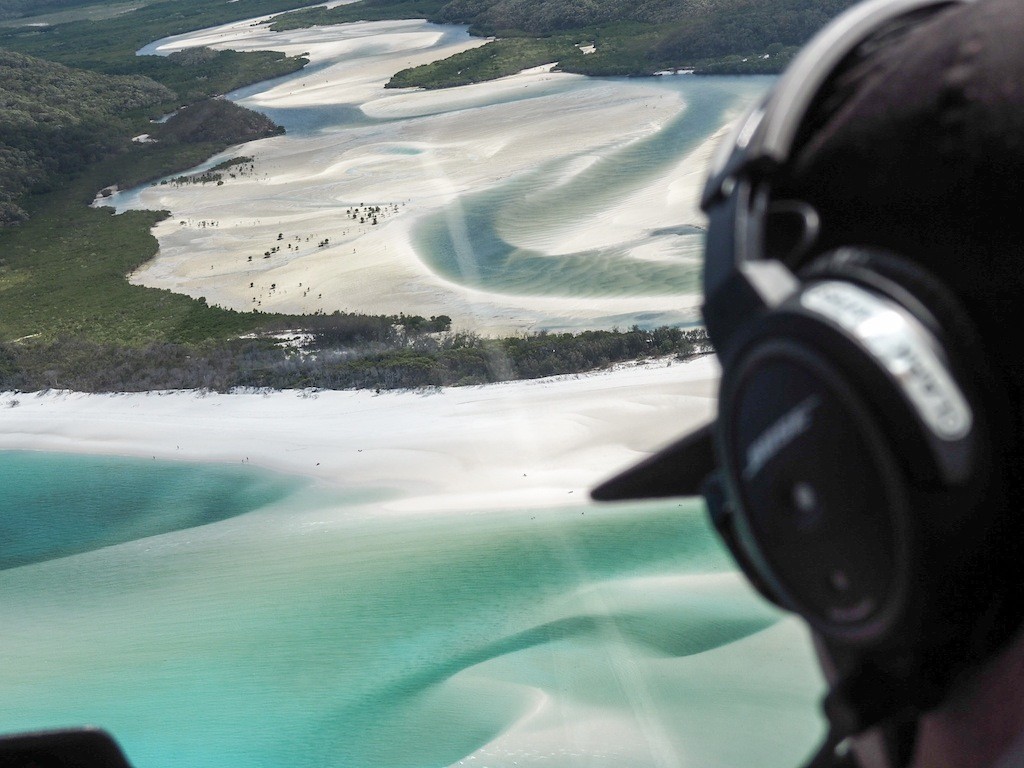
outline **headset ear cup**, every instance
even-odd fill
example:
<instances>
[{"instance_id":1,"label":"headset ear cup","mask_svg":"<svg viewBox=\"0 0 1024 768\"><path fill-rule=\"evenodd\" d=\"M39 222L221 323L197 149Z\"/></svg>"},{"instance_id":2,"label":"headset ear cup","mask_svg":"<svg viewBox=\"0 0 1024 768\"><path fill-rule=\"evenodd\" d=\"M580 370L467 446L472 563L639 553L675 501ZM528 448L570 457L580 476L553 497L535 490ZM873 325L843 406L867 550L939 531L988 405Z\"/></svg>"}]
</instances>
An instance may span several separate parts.
<instances>
[{"instance_id":1,"label":"headset ear cup","mask_svg":"<svg viewBox=\"0 0 1024 768\"><path fill-rule=\"evenodd\" d=\"M975 607L969 611L963 599L957 601L956 621L974 626L964 641L974 657L982 657L1019 627L1024 610L1024 589L1014 575L1019 569L1018 547L1007 542L1018 542L1024 534L1024 520L1017 512L1014 496L1024 480L1012 458L1024 454L1013 416L1021 409L1006 379L991 361L999 360L998 339L984 339L972 321L968 309L951 287L913 260L888 251L858 247L844 247L823 254L799 272L805 282L829 279L845 280L884 293L910 311L934 333L973 408L976 430L973 467L969 481L957 489L950 488L929 503L941 503L951 511L959 510L958 551L966 556L957 572L949 572L950 595L970 595Z\"/></svg>"},{"instance_id":2,"label":"headset ear cup","mask_svg":"<svg viewBox=\"0 0 1024 768\"><path fill-rule=\"evenodd\" d=\"M761 596L773 604L781 606L780 602L739 540L735 530L734 513L718 473L713 473L703 482L702 493L708 507L709 515L719 536L726 545L738 566L750 583Z\"/></svg>"},{"instance_id":3,"label":"headset ear cup","mask_svg":"<svg viewBox=\"0 0 1024 768\"><path fill-rule=\"evenodd\" d=\"M799 272L804 281L831 279L847 280L886 295L908 310L932 332L948 358L947 363L960 382L972 405L979 433L978 448L985 455L979 456L975 492L992 500L999 498L1001 486L994 472L999 468L993 466L994 456L1006 454L1013 437L1010 433L999 434L999 428L1008 429L1010 425L993 423L989 414L1012 412L1005 386L1000 383L987 359L985 342L975 327L966 308L950 287L912 260L884 250L849 246L826 252Z\"/></svg>"},{"instance_id":4,"label":"headset ear cup","mask_svg":"<svg viewBox=\"0 0 1024 768\"><path fill-rule=\"evenodd\" d=\"M955 364L968 365L974 370L972 357L981 358L982 340L970 320L967 312L955 295L942 281L912 261L887 251L862 247L841 247L820 256L800 271L802 280L839 278L881 291L910 309L948 347L953 349Z\"/></svg>"}]
</instances>

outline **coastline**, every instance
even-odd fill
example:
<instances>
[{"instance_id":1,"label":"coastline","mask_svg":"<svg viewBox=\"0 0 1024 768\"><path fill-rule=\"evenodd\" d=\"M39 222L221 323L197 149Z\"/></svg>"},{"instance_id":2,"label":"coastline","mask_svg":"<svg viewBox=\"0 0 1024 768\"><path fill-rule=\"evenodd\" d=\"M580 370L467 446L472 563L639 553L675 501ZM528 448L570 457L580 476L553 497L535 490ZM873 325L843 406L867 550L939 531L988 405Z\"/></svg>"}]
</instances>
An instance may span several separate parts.
<instances>
[{"instance_id":1,"label":"coastline","mask_svg":"<svg viewBox=\"0 0 1024 768\"><path fill-rule=\"evenodd\" d=\"M4 571L8 663L0 678L11 705L0 712L6 731L96 721L118 737L134 765L261 768L267 765L578 765L644 768L679 763L791 766L818 736L814 705L821 689L803 629L759 600L728 562L697 499L607 506L589 502L589 489L715 415L719 367L711 355L682 362L666 358L575 375L423 390L154 391L142 393L0 392L0 449L244 466L308 481L317 507L292 500L270 508ZM415 229L428 216L448 215L457 231L465 192L495 189L541 165L554 192L575 191L579 214L562 223L542 216L546 197L535 195L517 210L536 216L530 227L495 218L495 232L515 247L550 257L624 249L636 264L699 259L667 243L703 222L695 202L716 131L624 194L602 189L594 170L611 136L625 147L642 144L690 107L673 92L642 84L609 111L600 85L575 92L579 78L539 69L455 92L391 92L358 104L359 112L383 124L332 130L314 126L296 143L283 136L234 148L257 159L250 177L228 175L224 184L152 188L153 201L175 212L157 228L162 252L131 279L248 310L246 286L260 281L264 310L315 311L310 294L338 295L343 310L453 316L456 325L499 335L539 327L584 328L643 310L669 324L696 315L697 291L613 299L501 294L444 280L415 253ZM251 98L297 114L324 103L343 111L378 85L354 78L317 87L310 77L252 91ZM357 228L344 215L353 202L397 205L394 216ZM279 242L290 254L251 266L243 259ZM366 41L319 41L348 56ZM378 37L380 63L406 50ZM50 504L60 524L70 516L56 494ZM85 493L87 485L63 481L58 493ZM559 160L568 141L581 146L569 163ZM14 514L28 527L40 522L19 508ZM535 109L545 99L568 114ZM189 44L223 43L187 34ZM737 741L735 722L753 723ZM317 46L311 32L293 46ZM329 236L330 247L304 246Z\"/></svg>"},{"instance_id":2,"label":"coastline","mask_svg":"<svg viewBox=\"0 0 1024 768\"><path fill-rule=\"evenodd\" d=\"M0 689L18 691L17 706L0 711L8 731L97 719L119 738L134 764L265 767L268 753L296 762L295 733L304 733L301 766L322 765L344 749L345 764L534 765L556 763L653 768L684 760L777 768L795 764L821 737L816 705L822 688L804 628L762 602L726 560L698 500L613 504L589 503L588 489L714 414L718 364L711 356L683 363L646 364L575 376L426 391L251 392L222 395L185 391L105 395L59 392L0 394L0 450L40 450L252 465L312 479L311 507L282 506L5 571L5 619L17 641ZM757 723L736 741L736 721Z\"/></svg>"},{"instance_id":3,"label":"coastline","mask_svg":"<svg viewBox=\"0 0 1024 768\"><path fill-rule=\"evenodd\" d=\"M616 504L588 503L588 488L713 412L717 363L708 357L683 364L644 365L588 375L422 392L286 392L207 395L195 392L101 395L55 392L0 396L0 450L45 450L253 464L321 481L283 505L3 571L10 662L0 674L0 687L16 705L0 709L0 720L9 731L97 721L116 735L134 764L258 767L286 762L312 768L339 759L346 765L566 765L660 767L682 761L781 768L797 763L822 736L816 705L822 686L804 628L761 601L726 559L698 499ZM735 722L755 723L736 740Z\"/></svg>"},{"instance_id":4,"label":"coastline","mask_svg":"<svg viewBox=\"0 0 1024 768\"><path fill-rule=\"evenodd\" d=\"M305 70L281 81L248 88L231 98L286 125L290 134L243 145L208 160L207 166L241 153L254 158L251 172L227 175L221 184L161 185L115 194L104 204L172 211L172 215L153 229L161 248L156 257L130 275L130 282L205 298L209 304L247 311L450 315L455 328L496 336L540 329L565 330L633 325L640 316L647 325L689 323L697 318L698 237L691 233L704 222L696 201L717 130L643 179L610 196L594 166L611 154L650 141L689 109L679 92L655 82L609 82L537 68L491 82L434 91L382 88L394 70L481 44L482 40L425 22L367 22L279 33L241 23L156 42L144 50L162 53L197 45L244 50L270 48L311 58ZM532 186L514 203L494 213L492 240L511 250L510 265L522 265L521 253L555 267L573 262L577 271L548 286L534 277L525 289L494 287L452 277L424 259L416 229L430 216L444 222L456 270L473 270L478 251L462 235L470 226L467 195L493 191L499 196L526 177ZM596 291L577 293L590 261L599 273L611 261L615 274ZM649 273L647 295L617 288L614 281L633 281L636 272ZM349 213L367 206L384 208L377 225ZM592 204L544 205L555 189L563 198Z\"/></svg>"},{"instance_id":5,"label":"coastline","mask_svg":"<svg viewBox=\"0 0 1024 768\"><path fill-rule=\"evenodd\" d=\"M401 496L378 506L409 511L476 509L587 503L590 487L713 416L717 391L718 363L711 355L683 363L664 361L581 375L424 391L284 391L219 394L185 391L101 395L59 391L0 394L0 449L84 453L205 462L248 463L346 488L391 488Z\"/></svg>"}]
</instances>

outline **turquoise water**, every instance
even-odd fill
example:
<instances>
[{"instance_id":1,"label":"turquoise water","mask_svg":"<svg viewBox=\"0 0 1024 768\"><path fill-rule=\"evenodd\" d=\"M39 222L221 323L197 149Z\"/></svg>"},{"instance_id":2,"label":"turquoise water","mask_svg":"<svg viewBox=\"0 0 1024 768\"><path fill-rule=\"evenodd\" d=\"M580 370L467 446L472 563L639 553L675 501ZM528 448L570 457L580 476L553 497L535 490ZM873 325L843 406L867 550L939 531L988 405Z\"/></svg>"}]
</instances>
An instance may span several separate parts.
<instances>
[{"instance_id":1,"label":"turquoise water","mask_svg":"<svg viewBox=\"0 0 1024 768\"><path fill-rule=\"evenodd\" d=\"M486 191L463 196L447 209L424 219L413 234L417 252L433 271L457 283L498 293L573 298L652 296L699 292L703 251L703 232L690 228L650 232L650 236L673 235L670 260L651 262L630 257L629 248L640 243L624 243L618 247L556 255L515 247L504 238L502 232L543 232L580 219L629 195L684 158L724 123L726 115L752 102L772 80L766 77L724 78L673 78L655 79L655 86L680 94L686 106L681 114L648 138L605 151L598 161L564 185L552 182L578 156L569 155Z\"/></svg>"},{"instance_id":2,"label":"turquoise water","mask_svg":"<svg viewBox=\"0 0 1024 768\"><path fill-rule=\"evenodd\" d=\"M254 474L251 470L230 466L181 464L120 458L68 456L55 453L0 453L0 537L0 569L43 561L154 535L220 521L279 501L297 492L302 484L290 478Z\"/></svg>"},{"instance_id":3,"label":"turquoise water","mask_svg":"<svg viewBox=\"0 0 1024 768\"><path fill-rule=\"evenodd\" d=\"M465 764L481 766L791 766L807 755L820 733L815 704L821 689L802 633L755 597L733 571L695 502L403 515L380 506L381 494L332 494L249 467L216 467L62 456L0 455L5 488L5 542L22 542L13 561L36 561L0 571L0 732L93 723L114 732L136 768L321 766L408 768Z\"/></svg>"},{"instance_id":4,"label":"turquoise water","mask_svg":"<svg viewBox=\"0 0 1024 768\"><path fill-rule=\"evenodd\" d=\"M0 511L0 732L91 723L114 732L136 768L433 768L439 766L586 768L781 768L801 764L822 734L817 702L822 688L803 630L762 602L736 573L695 502L402 513L388 505L391 492L330 490L246 466L207 466L64 456L0 454L0 483L8 490ZM704 140L725 118L764 91L767 78L665 78L644 85L677 91L688 107L661 132L609 151L569 183L560 183L571 156L467 197L422 223L414 235L420 257L447 279L499 293L577 297L643 296L697 291L702 233L669 221L649 236L672 239L671 259L641 263L625 254L630 246L558 256L512 246L514 232L547 233L637 190ZM265 110L295 137L327 131L383 132L392 148L391 124L345 106ZM619 324L671 322L654 312L623 315ZM607 81L565 79L565 90L602 87ZM230 96L243 102L267 87L263 84ZM511 90L490 103L530 97Z\"/></svg>"}]
</instances>

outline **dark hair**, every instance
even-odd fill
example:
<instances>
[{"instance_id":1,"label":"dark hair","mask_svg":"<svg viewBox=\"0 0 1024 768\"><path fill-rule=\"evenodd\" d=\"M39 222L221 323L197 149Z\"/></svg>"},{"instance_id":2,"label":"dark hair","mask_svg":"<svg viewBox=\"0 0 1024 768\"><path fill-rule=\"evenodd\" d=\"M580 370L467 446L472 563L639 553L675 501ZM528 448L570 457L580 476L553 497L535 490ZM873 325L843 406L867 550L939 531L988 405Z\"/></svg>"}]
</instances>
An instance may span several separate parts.
<instances>
[{"instance_id":1,"label":"dark hair","mask_svg":"<svg viewBox=\"0 0 1024 768\"><path fill-rule=\"evenodd\" d=\"M810 202L822 217L820 252L840 244L861 244L890 249L917 261L954 290L971 314L990 358L999 366L1018 395L1024 388L1024 355L1006 334L1024 327L1024 46L1024 5L1016 0L980 0L936 15L919 23L886 30L855 51L817 99L798 137L798 147L780 191Z\"/></svg>"}]
</instances>

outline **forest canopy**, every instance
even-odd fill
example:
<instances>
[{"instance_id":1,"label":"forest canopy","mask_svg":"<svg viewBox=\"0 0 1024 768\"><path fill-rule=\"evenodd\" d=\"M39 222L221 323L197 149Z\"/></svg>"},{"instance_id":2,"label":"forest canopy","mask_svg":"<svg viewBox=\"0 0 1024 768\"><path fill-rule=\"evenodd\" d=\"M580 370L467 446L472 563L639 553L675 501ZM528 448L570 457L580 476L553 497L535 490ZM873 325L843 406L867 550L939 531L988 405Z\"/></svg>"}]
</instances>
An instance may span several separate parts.
<instances>
[{"instance_id":1,"label":"forest canopy","mask_svg":"<svg viewBox=\"0 0 1024 768\"><path fill-rule=\"evenodd\" d=\"M28 215L16 202L25 192L39 192L50 188L56 181L121 148L129 141L130 122L127 115L144 108L174 99L173 91L147 77L137 76L104 76L0 49L0 224L24 220Z\"/></svg>"},{"instance_id":2,"label":"forest canopy","mask_svg":"<svg viewBox=\"0 0 1024 768\"><path fill-rule=\"evenodd\" d=\"M558 60L562 69L589 74L648 74L661 68L691 66L706 71L773 71L818 27L854 0L473 0L362 0L329 9L308 0L142 0L113 15L87 15L98 9L113 10L121 0L0 0L0 199L0 385L6 388L69 386L84 389L263 386L284 387L433 386L582 371L620 361L708 351L702 332L671 329L587 332L489 340L451 331L447 317L288 316L227 310L187 296L129 284L124 276L152 257L158 245L149 230L166 212L136 211L116 216L87 204L109 185L133 186L192 168L230 145L279 131L269 120L218 97L234 89L296 71L308 61L276 51L236 52L198 48L166 56L139 56L136 51L155 39L233 21L301 9L272 19L273 29L364 20L415 18L469 25L474 34L500 38L457 59L396 75L396 84L436 87L500 76L529 66ZM311 350L281 349L272 336L283 329L302 329L313 337ZM32 16L72 13L95 20L34 25Z\"/></svg>"},{"instance_id":3,"label":"forest canopy","mask_svg":"<svg viewBox=\"0 0 1024 768\"><path fill-rule=\"evenodd\" d=\"M282 15L269 22L276 29L394 17L399 13L440 23L467 24L473 34L503 38L484 47L500 45L502 49L461 55L449 65L428 65L400 72L390 86L444 87L488 79L535 65L542 48L560 70L592 75L648 75L658 71L684 68L710 72L780 72L795 50L828 20L852 4L854 0L594 0L363 0L329 9L320 6ZM585 55L578 49L592 46L592 52Z\"/></svg>"},{"instance_id":4,"label":"forest canopy","mask_svg":"<svg viewBox=\"0 0 1024 768\"><path fill-rule=\"evenodd\" d=\"M97 22L75 22L42 27L11 27L0 31L0 227L25 221L29 214L26 195L45 192L77 175L87 167L126 153L138 153L136 173L103 179L101 187L129 180L137 183L185 168L203 159L184 151L177 160L158 158L163 148L132 146L132 137L143 134L164 134L160 138L182 144L207 143L210 154L230 144L272 134L277 128L262 116L224 105L195 110L176 126L154 126L150 121L183 105L199 103L242 86L293 72L305 65L306 59L272 51L240 52L199 48L169 56L137 56L137 48L161 36L262 12L295 8L302 0L238 0L230 5L209 0L166 0ZM95 4L65 0L0 0L0 16L27 16Z\"/></svg>"}]
</instances>

